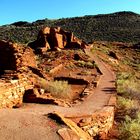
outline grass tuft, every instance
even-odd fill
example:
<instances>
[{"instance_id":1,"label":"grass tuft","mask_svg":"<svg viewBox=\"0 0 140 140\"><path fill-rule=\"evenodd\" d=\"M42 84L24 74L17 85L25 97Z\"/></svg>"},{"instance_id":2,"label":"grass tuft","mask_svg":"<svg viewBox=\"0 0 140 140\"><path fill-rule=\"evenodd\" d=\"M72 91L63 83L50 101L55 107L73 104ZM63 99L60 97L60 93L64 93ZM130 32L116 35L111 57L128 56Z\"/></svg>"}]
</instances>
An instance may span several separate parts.
<instances>
[{"instance_id":1,"label":"grass tuft","mask_svg":"<svg viewBox=\"0 0 140 140\"><path fill-rule=\"evenodd\" d=\"M51 95L57 98L68 98L66 99L71 98L71 94L70 96L71 93L71 87L68 83L68 81L56 81L58 80L54 81L49 82L49 83L45 90L51 93Z\"/></svg>"},{"instance_id":2,"label":"grass tuft","mask_svg":"<svg viewBox=\"0 0 140 140\"><path fill-rule=\"evenodd\" d=\"M119 109L118 107L118 109L124 112L123 116L123 120L120 124L119 129L120 134L119 138L122 140L140 140L140 106L139 108L140 102L139 103L140 95L140 90L139 81L135 76L135 75L128 73L121 73L117 75L117 90L119 95L117 101Z\"/></svg>"}]
</instances>

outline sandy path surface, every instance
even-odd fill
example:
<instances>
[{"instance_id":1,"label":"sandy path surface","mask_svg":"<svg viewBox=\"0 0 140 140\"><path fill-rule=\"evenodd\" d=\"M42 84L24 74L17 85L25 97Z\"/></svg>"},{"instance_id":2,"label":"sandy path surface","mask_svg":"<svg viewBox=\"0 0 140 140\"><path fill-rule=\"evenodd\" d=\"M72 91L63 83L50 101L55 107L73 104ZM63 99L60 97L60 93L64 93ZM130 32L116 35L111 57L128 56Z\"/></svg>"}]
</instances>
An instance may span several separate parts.
<instances>
[{"instance_id":1,"label":"sandy path surface","mask_svg":"<svg viewBox=\"0 0 140 140\"><path fill-rule=\"evenodd\" d=\"M58 129L59 128L55 122L54 122L46 116L33 114L28 112L29 113L20 110L16 110L4 109L6 110L2 110L0 116L0 140L61 140L59 136L58 136L56 132Z\"/></svg>"}]
</instances>

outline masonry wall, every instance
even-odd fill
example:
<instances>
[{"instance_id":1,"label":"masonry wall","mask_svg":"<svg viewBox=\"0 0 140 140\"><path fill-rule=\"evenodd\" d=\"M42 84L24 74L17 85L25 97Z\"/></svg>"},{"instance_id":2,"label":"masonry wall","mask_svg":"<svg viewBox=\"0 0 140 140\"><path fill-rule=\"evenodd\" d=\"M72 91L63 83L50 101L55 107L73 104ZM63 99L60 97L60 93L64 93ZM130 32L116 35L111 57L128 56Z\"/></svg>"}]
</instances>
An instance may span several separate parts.
<instances>
[{"instance_id":1,"label":"masonry wall","mask_svg":"<svg viewBox=\"0 0 140 140\"><path fill-rule=\"evenodd\" d=\"M22 104L23 98L23 96L26 90L34 88L33 87L31 80L32 71L29 70L28 67L34 67L35 69L36 65L35 54L34 54L32 49L26 46L24 46L20 44L3 41L0 41L0 77L2 77L2 79L0 79L0 108L9 108L16 107ZM13 74L11 70L15 71L14 72ZM17 78L13 78L13 76L15 77ZM29 74L30 72L30 76Z\"/></svg>"},{"instance_id":2,"label":"masonry wall","mask_svg":"<svg viewBox=\"0 0 140 140\"><path fill-rule=\"evenodd\" d=\"M25 78L18 80L12 80L8 82L2 81L0 81L0 108L10 108L17 107L21 105L23 100L23 96L26 90L30 89L34 88L33 87L29 81Z\"/></svg>"}]
</instances>

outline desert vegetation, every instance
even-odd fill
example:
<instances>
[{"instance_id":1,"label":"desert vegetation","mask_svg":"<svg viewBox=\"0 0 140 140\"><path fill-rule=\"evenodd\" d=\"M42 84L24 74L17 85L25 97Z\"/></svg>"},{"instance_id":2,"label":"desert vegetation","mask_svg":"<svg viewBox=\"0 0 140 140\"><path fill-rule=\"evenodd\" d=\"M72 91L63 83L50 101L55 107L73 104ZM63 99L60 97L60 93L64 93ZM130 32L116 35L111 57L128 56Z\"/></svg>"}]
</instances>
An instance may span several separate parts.
<instances>
[{"instance_id":1,"label":"desert vegetation","mask_svg":"<svg viewBox=\"0 0 140 140\"><path fill-rule=\"evenodd\" d=\"M126 121L122 122L121 126L122 125L119 129L121 134L120 136L120 140L121 139L133 140L131 139L135 140L139 140L140 138L140 113L137 113L137 114L133 120L130 116L126 116L125 119L125 120Z\"/></svg>"},{"instance_id":2,"label":"desert vegetation","mask_svg":"<svg viewBox=\"0 0 140 140\"><path fill-rule=\"evenodd\" d=\"M68 81L60 81L57 80L49 82L48 86L46 86L45 90L48 92L50 92L52 96L57 97L55 98L60 98L69 99L71 96L71 91L72 93L71 87L68 83Z\"/></svg>"},{"instance_id":3,"label":"desert vegetation","mask_svg":"<svg viewBox=\"0 0 140 140\"><path fill-rule=\"evenodd\" d=\"M96 62L89 62L91 61L86 62L82 60L79 60L76 64L77 66L81 67L94 68L98 66L94 63Z\"/></svg>"},{"instance_id":4,"label":"desert vegetation","mask_svg":"<svg viewBox=\"0 0 140 140\"><path fill-rule=\"evenodd\" d=\"M132 42L139 42L140 34L139 24L140 22L140 17L139 15L132 12L118 12L120 13L116 13L104 15L100 15L92 16L92 15L80 17L68 18L64 18L56 20L42 19L44 20L38 20L35 22L31 23L19 21L10 25L1 26L0 29L0 39L11 40L15 42L18 42L27 43L36 39L39 30L45 26L54 27L59 26L66 30L73 32L78 37L82 39L87 42L91 42L94 40L107 41L111 41Z\"/></svg>"},{"instance_id":5,"label":"desert vegetation","mask_svg":"<svg viewBox=\"0 0 140 140\"><path fill-rule=\"evenodd\" d=\"M39 78L38 80L38 84L37 84L42 90L43 88L45 92L50 93L53 97L66 99L70 99L72 90L71 87L70 83L69 85L68 82L69 81L56 80L52 80L48 82L48 81L42 78Z\"/></svg>"},{"instance_id":6,"label":"desert vegetation","mask_svg":"<svg viewBox=\"0 0 140 140\"><path fill-rule=\"evenodd\" d=\"M118 107L118 112L116 113L117 117L121 120L119 124L119 131L120 133L119 138L121 139L136 140L140 139L140 106L139 108L140 102L139 103L140 95L140 86L139 88L140 83L138 79L136 78L134 74L128 73L119 73L117 76L117 83L118 101L117 99Z\"/></svg>"},{"instance_id":7,"label":"desert vegetation","mask_svg":"<svg viewBox=\"0 0 140 140\"><path fill-rule=\"evenodd\" d=\"M91 51L94 55L98 53L100 58L107 64L111 66L116 72L117 76L116 84L117 88L117 109L115 117L115 121L117 122L117 127L119 132L119 136L117 138L121 140L132 140L132 139L136 140L140 139L140 129L139 125L140 119L139 115L140 113L140 85L139 64L140 56L139 51L137 47L136 48L130 43L125 43L111 42L107 42L103 41L105 42L94 42ZM110 52L114 54L115 54L116 58L109 54L111 53Z\"/></svg>"}]
</instances>

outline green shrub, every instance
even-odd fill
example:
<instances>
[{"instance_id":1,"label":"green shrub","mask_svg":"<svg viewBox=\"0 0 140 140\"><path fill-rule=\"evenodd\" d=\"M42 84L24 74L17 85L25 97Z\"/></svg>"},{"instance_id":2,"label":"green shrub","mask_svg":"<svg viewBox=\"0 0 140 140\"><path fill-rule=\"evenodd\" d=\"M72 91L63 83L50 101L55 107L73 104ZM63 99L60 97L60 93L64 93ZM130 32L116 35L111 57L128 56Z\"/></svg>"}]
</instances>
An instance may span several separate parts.
<instances>
[{"instance_id":1,"label":"green shrub","mask_svg":"<svg viewBox=\"0 0 140 140\"><path fill-rule=\"evenodd\" d=\"M140 110L139 106L140 92L140 85L139 81L135 76L135 75L128 73L121 73L117 75L117 89L118 93L121 93L117 100L118 106L121 111L123 111L123 116L121 116L125 119L121 122L119 129L120 135L120 139L123 140L140 140ZM126 118L125 116L126 114Z\"/></svg>"},{"instance_id":2,"label":"green shrub","mask_svg":"<svg viewBox=\"0 0 140 140\"><path fill-rule=\"evenodd\" d=\"M117 87L117 93L121 94L122 95L123 93L123 96L128 96L132 98L136 98L140 99L140 81L137 79L136 79L135 75L128 73L121 73L117 75L117 83L116 81Z\"/></svg>"},{"instance_id":3,"label":"green shrub","mask_svg":"<svg viewBox=\"0 0 140 140\"><path fill-rule=\"evenodd\" d=\"M122 13L109 14L105 15L88 16L69 18L64 18L56 20L50 20L46 19L37 21L32 23L28 23L20 26L16 26L13 24L11 25L1 26L0 33L0 39L11 40L18 42L20 42L27 43L25 42L36 40L38 32L40 29L46 26L51 27L57 27L57 26L61 27L66 30L75 33L73 34L79 38L80 38L88 43L89 42L93 42L93 40L105 41L109 41L130 42L139 42L140 35L139 26L140 19L137 14L133 13L126 12ZM138 20L133 20L136 19Z\"/></svg>"},{"instance_id":4,"label":"green shrub","mask_svg":"<svg viewBox=\"0 0 140 140\"><path fill-rule=\"evenodd\" d=\"M130 109L135 107L135 105L134 100L128 99L124 97L118 97L117 102L119 107L123 109Z\"/></svg>"},{"instance_id":5,"label":"green shrub","mask_svg":"<svg viewBox=\"0 0 140 140\"><path fill-rule=\"evenodd\" d=\"M120 135L120 139L123 140L140 140L140 112L136 115L138 116L134 119L130 119L132 118L128 116L125 117L125 121L123 122L122 123L120 127L119 126Z\"/></svg>"}]
</instances>

